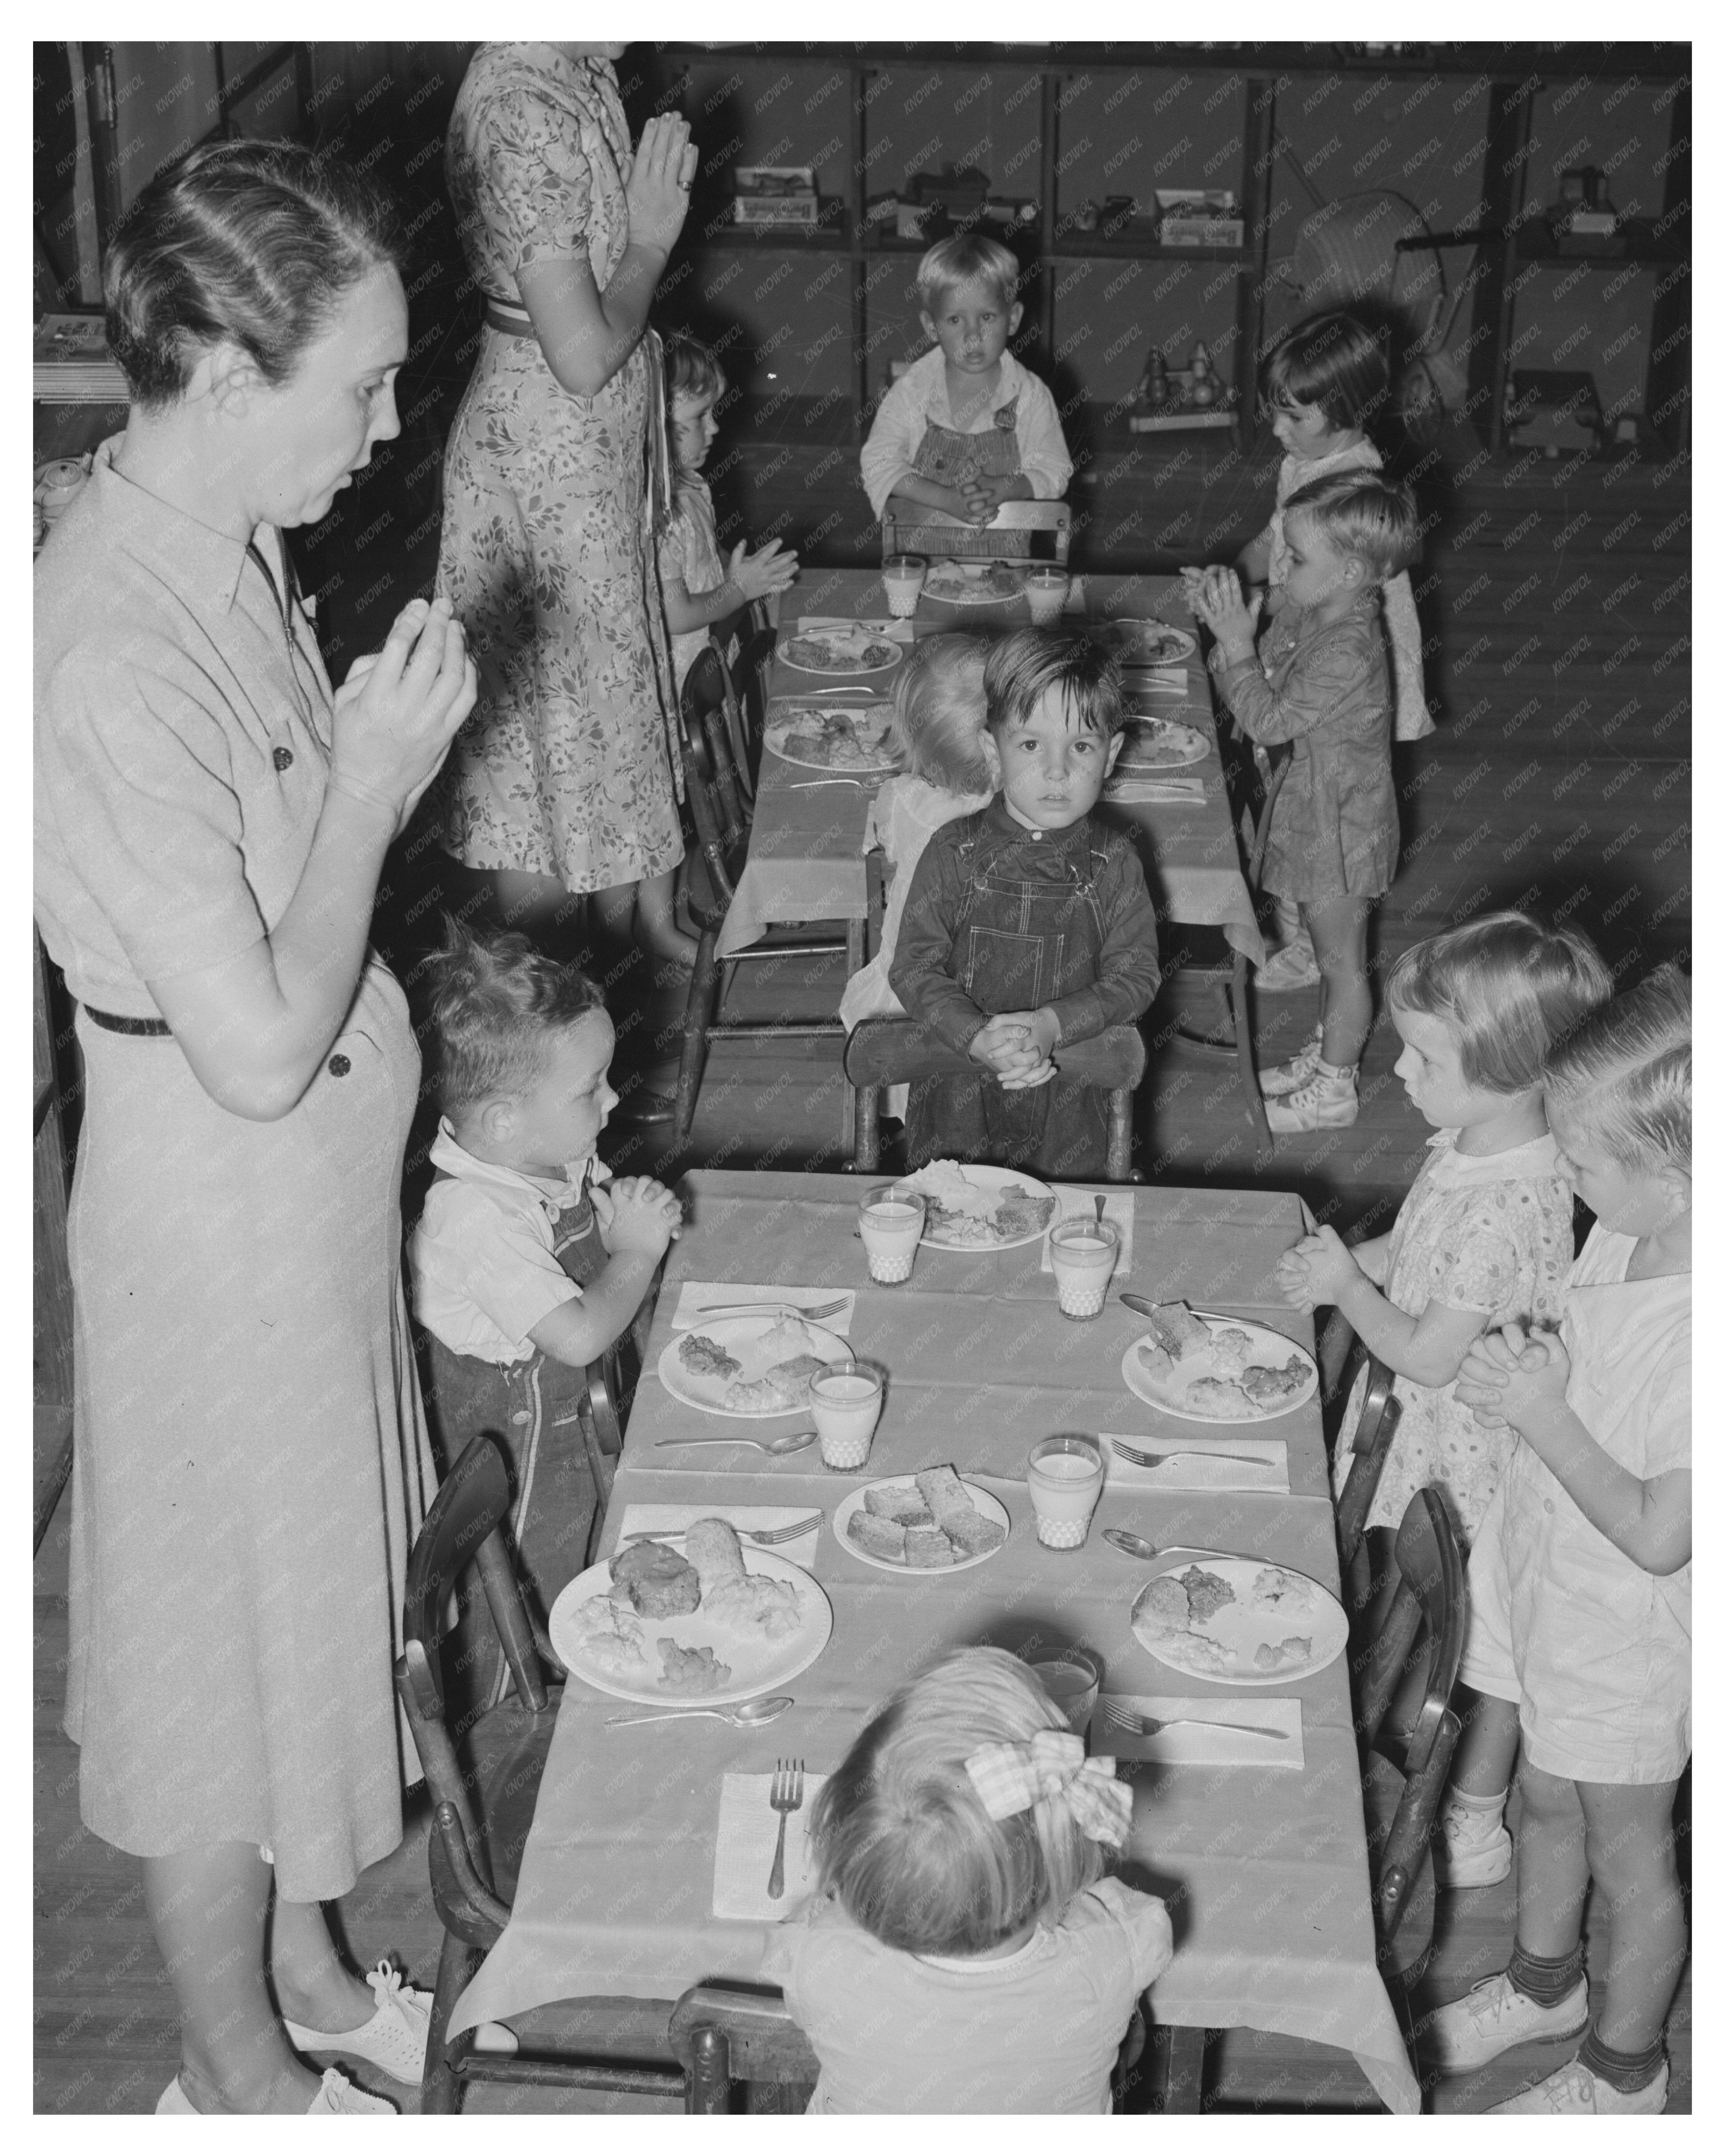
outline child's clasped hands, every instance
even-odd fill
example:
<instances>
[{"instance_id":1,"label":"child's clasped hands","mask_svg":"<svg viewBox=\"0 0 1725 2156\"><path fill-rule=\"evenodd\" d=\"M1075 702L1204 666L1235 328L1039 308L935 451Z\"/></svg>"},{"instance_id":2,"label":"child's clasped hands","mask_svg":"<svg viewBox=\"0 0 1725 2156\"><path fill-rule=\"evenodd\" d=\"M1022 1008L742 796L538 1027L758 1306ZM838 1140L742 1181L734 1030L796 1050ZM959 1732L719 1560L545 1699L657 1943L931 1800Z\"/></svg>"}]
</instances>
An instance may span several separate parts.
<instances>
[{"instance_id":1,"label":"child's clasped hands","mask_svg":"<svg viewBox=\"0 0 1725 2156\"><path fill-rule=\"evenodd\" d=\"M1059 1038L1059 1026L1052 1011L1043 1009L999 1014L988 1019L968 1045L968 1054L993 1071L1004 1090L1023 1090L1050 1081L1057 1074L1050 1056Z\"/></svg>"},{"instance_id":2,"label":"child's clasped hands","mask_svg":"<svg viewBox=\"0 0 1725 2156\"><path fill-rule=\"evenodd\" d=\"M1477 1420L1489 1427L1508 1426L1522 1431L1547 1414L1564 1407L1570 1371L1569 1358L1557 1333L1544 1332L1533 1333L1512 1322L1498 1332L1480 1337L1464 1360L1456 1387L1456 1397L1473 1409Z\"/></svg>"},{"instance_id":3,"label":"child's clasped hands","mask_svg":"<svg viewBox=\"0 0 1725 2156\"><path fill-rule=\"evenodd\" d=\"M1262 603L1261 593L1246 594L1235 570L1224 565L1210 565L1202 569L1183 569L1185 595L1194 613L1209 627L1225 654L1231 659L1250 655L1255 649L1256 631Z\"/></svg>"},{"instance_id":4,"label":"child's clasped hands","mask_svg":"<svg viewBox=\"0 0 1725 2156\"><path fill-rule=\"evenodd\" d=\"M608 1252L633 1251L657 1255L680 1235L684 1209L676 1195L649 1175L618 1178L593 1187L590 1193L602 1239Z\"/></svg>"}]
</instances>

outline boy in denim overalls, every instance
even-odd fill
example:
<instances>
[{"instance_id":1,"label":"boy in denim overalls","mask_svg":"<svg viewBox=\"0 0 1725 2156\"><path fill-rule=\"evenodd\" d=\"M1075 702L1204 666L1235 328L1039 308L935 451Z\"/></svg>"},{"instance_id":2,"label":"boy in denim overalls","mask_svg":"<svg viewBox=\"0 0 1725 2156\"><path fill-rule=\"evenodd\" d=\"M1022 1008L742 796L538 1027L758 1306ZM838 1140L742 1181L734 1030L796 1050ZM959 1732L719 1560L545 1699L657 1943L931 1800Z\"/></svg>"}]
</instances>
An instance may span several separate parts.
<instances>
[{"instance_id":1,"label":"boy in denim overalls","mask_svg":"<svg viewBox=\"0 0 1725 2156\"><path fill-rule=\"evenodd\" d=\"M911 1165L942 1156L1015 1166L1059 1178L1097 1177L1106 1170L1106 1096L1058 1075L1056 1050L1137 1018L1151 1004L1160 982L1154 911L1132 839L1091 815L1120 748L1123 716L1118 664L1086 628L1019 631L996 645L984 670L990 727L1000 754L1004 788L987 808L948 824L931 839L913 876L889 979L906 1011L973 1060L977 1074L920 1080L911 1086L906 1123Z\"/></svg>"},{"instance_id":2,"label":"boy in denim overalls","mask_svg":"<svg viewBox=\"0 0 1725 2156\"><path fill-rule=\"evenodd\" d=\"M1008 249L988 237L964 235L938 242L920 260L916 279L922 330L935 347L908 368L885 396L860 456L862 480L877 518L890 496L922 506L927 522L988 526L1004 499L1060 499L1073 471L1055 401L1046 385L1005 349L1024 314L1016 295L1019 265Z\"/></svg>"},{"instance_id":3,"label":"boy in denim overalls","mask_svg":"<svg viewBox=\"0 0 1725 2156\"><path fill-rule=\"evenodd\" d=\"M574 968L547 958L520 934L480 937L452 922L431 976L442 1117L430 1158L438 1172L409 1247L415 1314L425 1337L425 1404L448 1468L481 1432L496 1437L509 1463L513 1493L511 1522L522 1583L545 1615L560 1589L584 1566L598 1500L579 1427L588 1368L629 1328L682 1216L678 1199L647 1176L612 1181L593 1148L618 1097L608 1082L614 1036L597 987ZM470 1574L454 1666L456 1712L481 1712L501 1697L506 1671L490 1625L470 1604L484 1599Z\"/></svg>"}]
</instances>

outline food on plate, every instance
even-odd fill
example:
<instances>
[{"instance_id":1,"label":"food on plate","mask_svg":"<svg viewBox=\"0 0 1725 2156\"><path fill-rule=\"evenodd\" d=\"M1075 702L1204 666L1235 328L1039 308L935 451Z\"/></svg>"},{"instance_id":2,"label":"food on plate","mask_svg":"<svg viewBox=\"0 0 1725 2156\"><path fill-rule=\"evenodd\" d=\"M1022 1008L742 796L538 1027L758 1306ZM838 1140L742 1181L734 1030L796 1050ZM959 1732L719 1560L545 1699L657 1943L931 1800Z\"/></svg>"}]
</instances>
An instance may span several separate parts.
<instances>
[{"instance_id":1,"label":"food on plate","mask_svg":"<svg viewBox=\"0 0 1725 2156\"><path fill-rule=\"evenodd\" d=\"M701 1584L697 1570L684 1557L664 1543L649 1538L635 1544L612 1560L612 1600L628 1603L638 1613L650 1619L665 1619L693 1613L701 1604Z\"/></svg>"},{"instance_id":2,"label":"food on plate","mask_svg":"<svg viewBox=\"0 0 1725 2156\"><path fill-rule=\"evenodd\" d=\"M924 592L930 597L947 600L1010 599L1018 597L1022 588L1019 579L1007 565L997 563L961 565L954 561L935 564L925 579Z\"/></svg>"},{"instance_id":3,"label":"food on plate","mask_svg":"<svg viewBox=\"0 0 1725 2156\"><path fill-rule=\"evenodd\" d=\"M1178 1651L1184 1664L1196 1673L1211 1673L1222 1676L1231 1675L1235 1668L1235 1658L1230 1650L1219 1641L1197 1633L1189 1631L1182 1636Z\"/></svg>"},{"instance_id":4,"label":"food on plate","mask_svg":"<svg viewBox=\"0 0 1725 2156\"><path fill-rule=\"evenodd\" d=\"M788 1313L758 1338L758 1350L774 1367L797 1356L812 1356L819 1359L819 1340L804 1321L795 1313Z\"/></svg>"},{"instance_id":5,"label":"food on plate","mask_svg":"<svg viewBox=\"0 0 1725 2156\"><path fill-rule=\"evenodd\" d=\"M1137 1343L1137 1353L1141 1365L1147 1374L1158 1379L1164 1379L1171 1374L1174 1367L1173 1359L1167 1349L1158 1345L1153 1340L1147 1339Z\"/></svg>"},{"instance_id":6,"label":"food on plate","mask_svg":"<svg viewBox=\"0 0 1725 2156\"><path fill-rule=\"evenodd\" d=\"M648 1655L643 1628L626 1604L605 1593L592 1595L570 1614L570 1637L575 1648L605 1675L622 1681L657 1677Z\"/></svg>"},{"instance_id":7,"label":"food on plate","mask_svg":"<svg viewBox=\"0 0 1725 2156\"><path fill-rule=\"evenodd\" d=\"M1266 1567L1255 1575L1250 1594L1254 1607L1271 1609L1286 1615L1317 1609L1320 1605L1317 1587L1297 1574L1288 1573L1277 1567Z\"/></svg>"},{"instance_id":8,"label":"food on plate","mask_svg":"<svg viewBox=\"0 0 1725 2156\"><path fill-rule=\"evenodd\" d=\"M1174 1361L1181 1360L1188 1353L1206 1349L1210 1337L1208 1327L1183 1301L1155 1306L1147 1318L1153 1338Z\"/></svg>"},{"instance_id":9,"label":"food on plate","mask_svg":"<svg viewBox=\"0 0 1725 2156\"><path fill-rule=\"evenodd\" d=\"M906 1530L904 1561L908 1566L917 1568L936 1568L951 1566L956 1560L952 1543L940 1528L931 1526L925 1527L912 1527Z\"/></svg>"},{"instance_id":10,"label":"food on plate","mask_svg":"<svg viewBox=\"0 0 1725 2156\"><path fill-rule=\"evenodd\" d=\"M989 1247L1022 1239L1045 1228L1053 1216L1055 1203L1053 1194L1034 1194L1019 1183L1008 1183L998 1191L985 1188L969 1179L957 1162L945 1160L929 1163L896 1186L923 1196L930 1238L955 1249Z\"/></svg>"},{"instance_id":11,"label":"food on plate","mask_svg":"<svg viewBox=\"0 0 1725 2156\"><path fill-rule=\"evenodd\" d=\"M1250 1399L1260 1409L1277 1405L1294 1399L1309 1382L1309 1368L1298 1355L1291 1355L1280 1368L1263 1364L1249 1365L1241 1373L1240 1383Z\"/></svg>"},{"instance_id":12,"label":"food on plate","mask_svg":"<svg viewBox=\"0 0 1725 2156\"><path fill-rule=\"evenodd\" d=\"M1153 619L1122 621L1120 624L1121 656L1124 664L1147 666L1169 665L1183 660L1196 648L1191 634Z\"/></svg>"},{"instance_id":13,"label":"food on plate","mask_svg":"<svg viewBox=\"0 0 1725 2156\"><path fill-rule=\"evenodd\" d=\"M1209 1620L1219 1609L1236 1601L1235 1591L1226 1580L1194 1564L1178 1577L1187 1597L1192 1625L1199 1625Z\"/></svg>"},{"instance_id":14,"label":"food on plate","mask_svg":"<svg viewBox=\"0 0 1725 2156\"><path fill-rule=\"evenodd\" d=\"M707 1337L691 1332L685 1335L679 1344L678 1357L684 1368L695 1376L711 1378L723 1382L741 1373L742 1364Z\"/></svg>"},{"instance_id":15,"label":"food on plate","mask_svg":"<svg viewBox=\"0 0 1725 2156\"><path fill-rule=\"evenodd\" d=\"M1185 725L1146 714L1129 720L1115 768L1117 774L1134 771L1164 769L1200 760L1194 753L1194 744L1202 748L1203 738Z\"/></svg>"},{"instance_id":16,"label":"food on plate","mask_svg":"<svg viewBox=\"0 0 1725 2156\"><path fill-rule=\"evenodd\" d=\"M711 1646L685 1648L671 1638L660 1636L655 1643L661 1665L660 1683L665 1690L681 1693L699 1693L714 1691L729 1681L732 1673L729 1666L717 1661Z\"/></svg>"},{"instance_id":17,"label":"food on plate","mask_svg":"<svg viewBox=\"0 0 1725 2156\"><path fill-rule=\"evenodd\" d=\"M1140 1599L1138 1609L1150 1630L1159 1635L1184 1632L1189 1628L1190 1608L1185 1589L1178 1578L1165 1573L1152 1582Z\"/></svg>"},{"instance_id":18,"label":"food on plate","mask_svg":"<svg viewBox=\"0 0 1725 2156\"><path fill-rule=\"evenodd\" d=\"M875 1486L864 1491L865 1511L881 1519L898 1523L902 1528L933 1524L933 1516L923 1501L919 1490L891 1486Z\"/></svg>"},{"instance_id":19,"label":"food on plate","mask_svg":"<svg viewBox=\"0 0 1725 2156\"><path fill-rule=\"evenodd\" d=\"M769 728L768 746L788 760L836 769L884 769L895 762L884 717L839 710L830 711L800 711Z\"/></svg>"},{"instance_id":20,"label":"food on plate","mask_svg":"<svg viewBox=\"0 0 1725 2156\"><path fill-rule=\"evenodd\" d=\"M1312 1639L1308 1636L1289 1636L1276 1643L1265 1642L1260 1644L1254 1655L1255 1667L1261 1672L1269 1673L1291 1665L1303 1664L1312 1658Z\"/></svg>"},{"instance_id":21,"label":"food on plate","mask_svg":"<svg viewBox=\"0 0 1725 2156\"><path fill-rule=\"evenodd\" d=\"M1209 1347L1213 1365L1218 1373L1230 1378L1240 1378L1245 1369L1254 1351L1254 1343L1250 1335L1237 1327L1219 1327L1210 1331Z\"/></svg>"},{"instance_id":22,"label":"food on plate","mask_svg":"<svg viewBox=\"0 0 1725 2156\"><path fill-rule=\"evenodd\" d=\"M873 1556L899 1563L905 1562L906 1532L905 1527L865 1507L853 1512L846 1523L846 1534L854 1543Z\"/></svg>"},{"instance_id":23,"label":"food on plate","mask_svg":"<svg viewBox=\"0 0 1725 2156\"><path fill-rule=\"evenodd\" d=\"M1187 1386L1185 1397L1189 1403L1207 1415L1243 1420L1255 1414L1255 1403L1240 1385L1226 1379L1207 1377L1194 1380Z\"/></svg>"},{"instance_id":24,"label":"food on plate","mask_svg":"<svg viewBox=\"0 0 1725 2156\"><path fill-rule=\"evenodd\" d=\"M791 665L808 670L838 672L879 670L893 664L899 655L897 645L873 637L858 626L797 634L780 648Z\"/></svg>"},{"instance_id":25,"label":"food on plate","mask_svg":"<svg viewBox=\"0 0 1725 2156\"><path fill-rule=\"evenodd\" d=\"M696 1570L703 1599L727 1581L744 1578L747 1570L739 1539L732 1523L720 1517L707 1517L691 1523L684 1537L688 1559Z\"/></svg>"},{"instance_id":26,"label":"food on plate","mask_svg":"<svg viewBox=\"0 0 1725 2156\"><path fill-rule=\"evenodd\" d=\"M948 1464L918 1472L914 1481L932 1515L932 1522L954 1549L968 1558L983 1555L1006 1540L1005 1530L997 1522L985 1519L972 1502L954 1469ZM907 1556L911 1532L922 1532L920 1529L907 1532Z\"/></svg>"},{"instance_id":27,"label":"food on plate","mask_svg":"<svg viewBox=\"0 0 1725 2156\"><path fill-rule=\"evenodd\" d=\"M803 1353L793 1357L768 1370L762 1377L751 1381L734 1380L726 1388L724 1404L732 1410L783 1412L806 1406L809 1400L809 1381L828 1369L828 1364L819 1356Z\"/></svg>"}]
</instances>

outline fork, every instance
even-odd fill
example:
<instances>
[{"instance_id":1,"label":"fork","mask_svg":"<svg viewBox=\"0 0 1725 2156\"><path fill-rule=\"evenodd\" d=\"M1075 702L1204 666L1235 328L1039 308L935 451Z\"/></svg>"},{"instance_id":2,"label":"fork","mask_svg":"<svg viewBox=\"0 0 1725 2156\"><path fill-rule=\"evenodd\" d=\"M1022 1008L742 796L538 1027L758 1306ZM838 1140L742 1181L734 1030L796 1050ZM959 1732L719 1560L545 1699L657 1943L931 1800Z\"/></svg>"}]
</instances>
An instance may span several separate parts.
<instances>
[{"instance_id":1,"label":"fork","mask_svg":"<svg viewBox=\"0 0 1725 2156\"><path fill-rule=\"evenodd\" d=\"M769 1899L783 1898L784 1889L784 1862L787 1825L789 1815L800 1809L803 1799L803 1765L800 1759L793 1763L778 1760L769 1792L769 1804L780 1816L776 1849L767 1890Z\"/></svg>"},{"instance_id":2,"label":"fork","mask_svg":"<svg viewBox=\"0 0 1725 2156\"><path fill-rule=\"evenodd\" d=\"M808 1517L773 1528L761 1530L738 1529L739 1537L761 1546L771 1546L794 1541L824 1524L824 1513L818 1511ZM620 1538L624 1544L649 1539L663 1541L685 1538L688 1529L660 1529L632 1531Z\"/></svg>"},{"instance_id":3,"label":"fork","mask_svg":"<svg viewBox=\"0 0 1725 2156\"><path fill-rule=\"evenodd\" d=\"M1189 1446L1164 1452L1147 1453L1139 1450L1111 1437L1110 1445L1115 1455L1129 1464L1148 1469L1158 1467L1176 1458L1182 1457L1214 1459L1267 1467L1271 1464L1260 1455L1246 1455L1209 1450L1207 1447Z\"/></svg>"},{"instance_id":4,"label":"fork","mask_svg":"<svg viewBox=\"0 0 1725 2156\"><path fill-rule=\"evenodd\" d=\"M809 782L793 782L788 790L808 790L839 784L864 788L875 782L847 776L836 776Z\"/></svg>"},{"instance_id":5,"label":"fork","mask_svg":"<svg viewBox=\"0 0 1725 2156\"><path fill-rule=\"evenodd\" d=\"M1182 1726L1198 1726L1233 1729L1281 1741L1287 1740L1288 1732L1261 1725L1248 1725L1204 1717L1173 1717L1164 1720L1138 1714L1118 1706L1113 1700L1106 1697L1102 1702L1106 1717L1125 1734L1147 1738L1157 1736L1167 1728Z\"/></svg>"},{"instance_id":6,"label":"fork","mask_svg":"<svg viewBox=\"0 0 1725 2156\"><path fill-rule=\"evenodd\" d=\"M778 1311L797 1315L806 1320L816 1320L835 1314L845 1307L845 1297L842 1296L831 1301L812 1306L768 1301L698 1306L696 1314L702 1317L725 1314L747 1314Z\"/></svg>"}]
</instances>

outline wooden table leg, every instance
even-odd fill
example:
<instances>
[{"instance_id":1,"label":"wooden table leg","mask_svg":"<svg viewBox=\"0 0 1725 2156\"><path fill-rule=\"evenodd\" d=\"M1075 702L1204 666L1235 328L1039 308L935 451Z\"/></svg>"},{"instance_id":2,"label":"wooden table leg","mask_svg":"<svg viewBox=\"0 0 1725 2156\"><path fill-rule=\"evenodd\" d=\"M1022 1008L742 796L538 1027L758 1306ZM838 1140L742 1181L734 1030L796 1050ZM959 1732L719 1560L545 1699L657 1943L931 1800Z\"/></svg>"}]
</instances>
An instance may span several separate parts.
<instances>
[{"instance_id":1,"label":"wooden table leg","mask_svg":"<svg viewBox=\"0 0 1725 2156\"><path fill-rule=\"evenodd\" d=\"M1204 2056L1208 2032L1203 2028L1174 2025L1167 2029L1167 2071L1163 2097L1164 2115L1197 2115L1201 2108Z\"/></svg>"}]
</instances>

